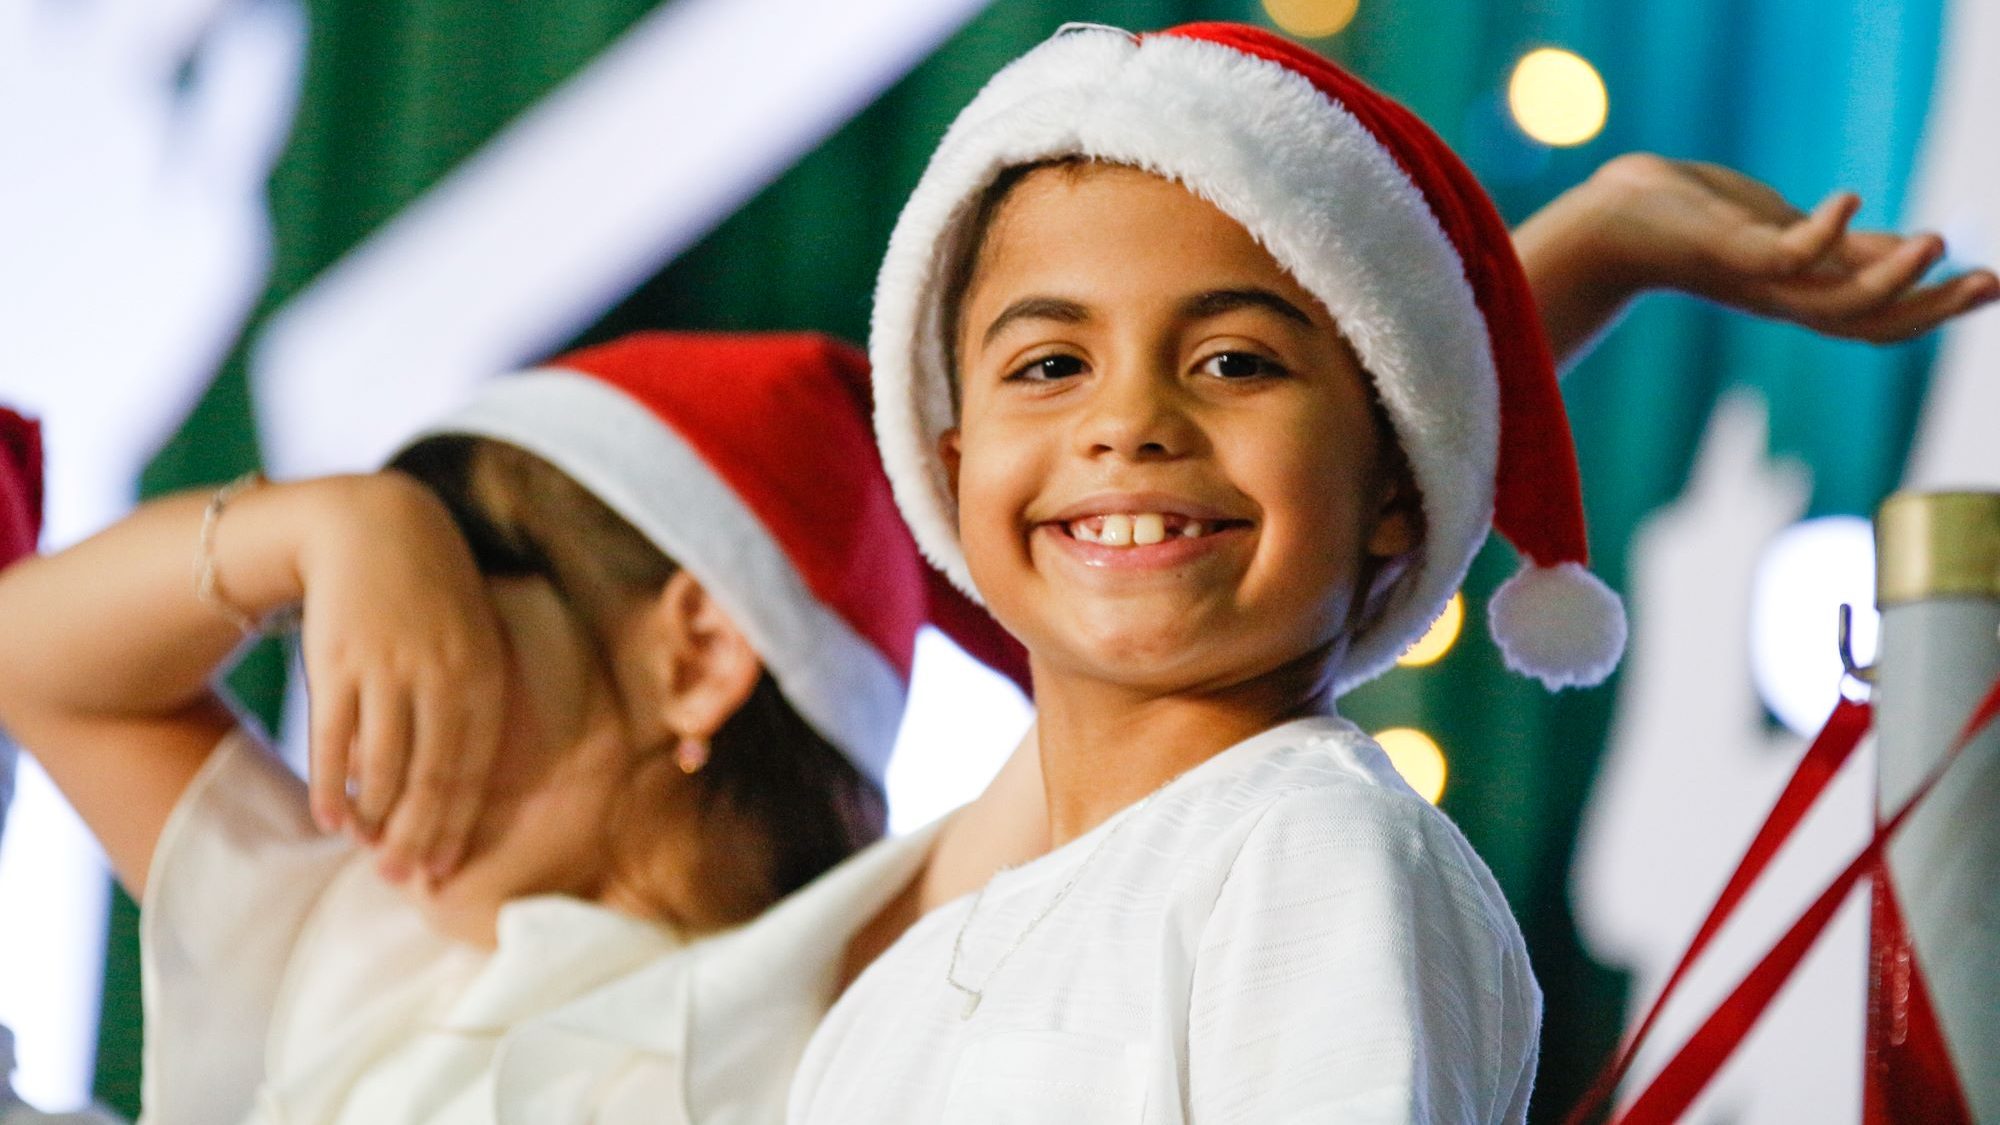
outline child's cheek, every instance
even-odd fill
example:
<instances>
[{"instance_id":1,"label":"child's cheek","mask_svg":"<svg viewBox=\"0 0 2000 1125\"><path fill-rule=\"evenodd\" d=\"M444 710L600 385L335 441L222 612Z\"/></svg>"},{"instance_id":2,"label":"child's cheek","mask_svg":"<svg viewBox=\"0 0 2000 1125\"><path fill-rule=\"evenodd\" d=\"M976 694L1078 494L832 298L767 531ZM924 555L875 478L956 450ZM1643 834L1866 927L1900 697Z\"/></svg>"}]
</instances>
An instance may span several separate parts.
<instances>
[{"instance_id":1,"label":"child's cheek","mask_svg":"<svg viewBox=\"0 0 2000 1125\"><path fill-rule=\"evenodd\" d=\"M1026 596L1035 579L1032 570L1032 509L1048 482L1047 435L1036 436L1030 428L993 420L982 425L967 425L962 434L957 496L959 533L975 586L1003 625L1007 625L1006 608Z\"/></svg>"}]
</instances>

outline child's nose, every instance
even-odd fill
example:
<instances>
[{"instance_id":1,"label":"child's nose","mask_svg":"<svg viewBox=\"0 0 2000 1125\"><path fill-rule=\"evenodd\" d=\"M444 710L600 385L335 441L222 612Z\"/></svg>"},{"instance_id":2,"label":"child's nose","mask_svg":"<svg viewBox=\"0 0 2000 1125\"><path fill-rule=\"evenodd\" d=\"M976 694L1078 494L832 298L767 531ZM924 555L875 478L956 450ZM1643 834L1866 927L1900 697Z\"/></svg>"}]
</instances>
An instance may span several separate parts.
<instances>
[{"instance_id":1,"label":"child's nose","mask_svg":"<svg viewBox=\"0 0 2000 1125\"><path fill-rule=\"evenodd\" d=\"M1140 369L1105 371L1085 408L1077 430L1079 450L1088 456L1115 456L1135 460L1171 459L1188 454L1197 441L1194 426L1180 399L1179 389L1171 375Z\"/></svg>"}]
</instances>

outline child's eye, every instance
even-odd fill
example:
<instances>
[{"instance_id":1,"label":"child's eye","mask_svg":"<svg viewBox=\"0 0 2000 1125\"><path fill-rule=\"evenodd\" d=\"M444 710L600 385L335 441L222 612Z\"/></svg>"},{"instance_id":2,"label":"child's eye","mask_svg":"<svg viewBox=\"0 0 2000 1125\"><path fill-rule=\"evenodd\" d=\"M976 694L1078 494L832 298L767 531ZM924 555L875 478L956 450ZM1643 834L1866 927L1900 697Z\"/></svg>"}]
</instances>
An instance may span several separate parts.
<instances>
[{"instance_id":1,"label":"child's eye","mask_svg":"<svg viewBox=\"0 0 2000 1125\"><path fill-rule=\"evenodd\" d=\"M1222 352L1208 358L1198 365L1197 371L1225 380L1236 381L1282 375L1287 372L1283 367L1270 359L1248 352Z\"/></svg>"},{"instance_id":2,"label":"child's eye","mask_svg":"<svg viewBox=\"0 0 2000 1125\"><path fill-rule=\"evenodd\" d=\"M1007 376L1009 381L1034 381L1045 382L1063 380L1079 374L1084 370L1084 364L1080 357L1064 354L1056 354L1035 359Z\"/></svg>"}]
</instances>

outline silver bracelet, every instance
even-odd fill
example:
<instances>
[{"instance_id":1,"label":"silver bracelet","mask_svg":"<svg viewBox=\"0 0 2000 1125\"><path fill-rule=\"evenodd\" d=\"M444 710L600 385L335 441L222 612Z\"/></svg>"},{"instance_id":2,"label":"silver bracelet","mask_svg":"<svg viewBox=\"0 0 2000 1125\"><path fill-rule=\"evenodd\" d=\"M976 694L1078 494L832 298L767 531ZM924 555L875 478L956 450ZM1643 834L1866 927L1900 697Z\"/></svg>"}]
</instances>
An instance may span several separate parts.
<instances>
[{"instance_id":1,"label":"silver bracelet","mask_svg":"<svg viewBox=\"0 0 2000 1125\"><path fill-rule=\"evenodd\" d=\"M220 520L229 503L244 492L263 484L265 479L260 471L251 471L218 488L211 497L204 511L199 533L195 566L196 574L195 593L199 600L235 625L245 635L260 633L263 629L262 623L235 604L220 589L215 556L215 537Z\"/></svg>"}]
</instances>

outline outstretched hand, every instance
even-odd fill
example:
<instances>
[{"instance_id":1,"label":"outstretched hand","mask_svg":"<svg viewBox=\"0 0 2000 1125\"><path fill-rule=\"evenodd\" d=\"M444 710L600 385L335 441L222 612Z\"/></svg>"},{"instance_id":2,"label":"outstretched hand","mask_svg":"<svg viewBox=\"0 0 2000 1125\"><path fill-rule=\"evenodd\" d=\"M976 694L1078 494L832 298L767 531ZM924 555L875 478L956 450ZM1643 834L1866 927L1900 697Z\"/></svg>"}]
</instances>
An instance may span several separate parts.
<instances>
[{"instance_id":1,"label":"outstretched hand","mask_svg":"<svg viewBox=\"0 0 2000 1125\"><path fill-rule=\"evenodd\" d=\"M1678 290L1767 318L1792 322L1829 336L1883 343L1912 338L2000 297L2000 276L1983 267L1926 285L1924 277L1946 252L1940 236L1851 229L1860 201L1850 192L1836 192L1806 213L1755 179L1716 165L1673 160L1650 154L1629 154L1610 161L1585 182L1545 207L1516 230L1516 241L1558 360L1573 359L1631 298L1649 289Z\"/></svg>"},{"instance_id":2,"label":"outstretched hand","mask_svg":"<svg viewBox=\"0 0 2000 1125\"><path fill-rule=\"evenodd\" d=\"M1945 254L1944 240L1936 234L1853 230L1850 225L1861 203L1852 192L1834 192L1809 213L1798 210L1768 186L1727 168L1636 153L1610 162L1594 176L1612 201L1605 215L1611 254L1648 287L1675 288L1762 316L1794 322L1827 335L1883 343L1908 339L2000 296L2000 277L1984 267L1927 285L1922 278Z\"/></svg>"}]
</instances>

